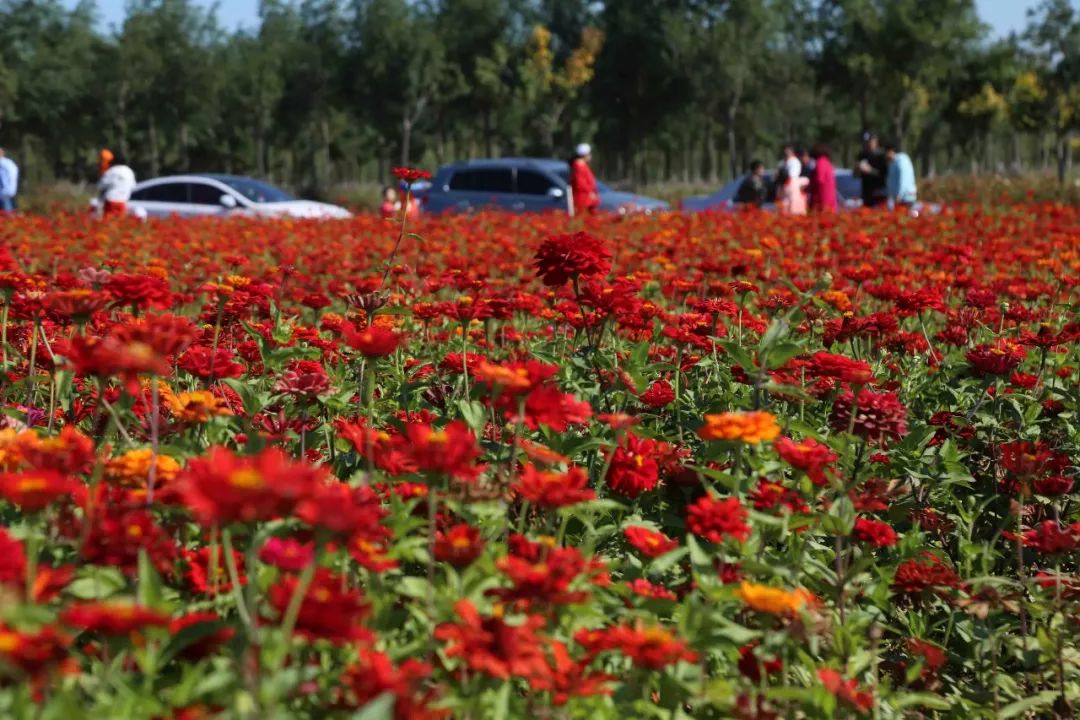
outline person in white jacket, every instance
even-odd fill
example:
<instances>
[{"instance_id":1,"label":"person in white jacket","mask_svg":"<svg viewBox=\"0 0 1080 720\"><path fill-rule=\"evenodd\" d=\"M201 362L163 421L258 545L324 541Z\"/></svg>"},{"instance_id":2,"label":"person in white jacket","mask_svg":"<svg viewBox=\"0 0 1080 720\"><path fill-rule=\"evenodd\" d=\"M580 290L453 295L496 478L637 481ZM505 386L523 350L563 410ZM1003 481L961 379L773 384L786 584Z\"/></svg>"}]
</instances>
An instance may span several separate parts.
<instances>
[{"instance_id":1,"label":"person in white jacket","mask_svg":"<svg viewBox=\"0 0 1080 720\"><path fill-rule=\"evenodd\" d=\"M103 204L103 216L118 215L124 216L127 212L127 206L136 183L136 177L133 170L126 165L123 159L118 153L112 160L108 168L101 176L98 183L98 191Z\"/></svg>"}]
</instances>

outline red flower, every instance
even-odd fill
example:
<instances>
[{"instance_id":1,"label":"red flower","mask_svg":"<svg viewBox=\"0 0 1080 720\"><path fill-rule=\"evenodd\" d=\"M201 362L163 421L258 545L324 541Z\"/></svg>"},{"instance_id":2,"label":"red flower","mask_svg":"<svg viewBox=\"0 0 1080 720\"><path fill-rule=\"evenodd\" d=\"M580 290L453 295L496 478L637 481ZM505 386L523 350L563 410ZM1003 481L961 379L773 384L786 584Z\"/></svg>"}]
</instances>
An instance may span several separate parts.
<instances>
[{"instance_id":1,"label":"red flower","mask_svg":"<svg viewBox=\"0 0 1080 720\"><path fill-rule=\"evenodd\" d=\"M186 575L189 584L196 592L211 596L230 592L233 586L230 577L224 547L220 544L216 546L217 552L212 557L211 546L203 547L193 551L185 551L183 555L188 567ZM244 556L233 549L232 558L237 569L238 580L241 586L248 584L245 573Z\"/></svg>"},{"instance_id":2,"label":"red flower","mask_svg":"<svg viewBox=\"0 0 1080 720\"><path fill-rule=\"evenodd\" d=\"M70 639L54 627L46 626L35 632L27 632L19 631L0 624L0 659L6 667L16 668L35 679L49 669L57 665L66 657Z\"/></svg>"},{"instance_id":3,"label":"red flower","mask_svg":"<svg viewBox=\"0 0 1080 720\"><path fill-rule=\"evenodd\" d=\"M446 530L436 532L435 549L435 560L442 562L446 562L454 567L459 568L465 567L473 563L482 553L486 543L481 537L478 529L462 522Z\"/></svg>"},{"instance_id":4,"label":"red flower","mask_svg":"<svg viewBox=\"0 0 1080 720\"><path fill-rule=\"evenodd\" d=\"M789 438L781 437L774 442L773 447L783 460L794 468L805 472L814 484L819 486L827 484L826 469L839 457L826 445L822 444L811 438L807 438L798 443Z\"/></svg>"},{"instance_id":5,"label":"red flower","mask_svg":"<svg viewBox=\"0 0 1080 720\"><path fill-rule=\"evenodd\" d=\"M708 495L704 495L688 507L687 526L692 533L714 543L722 543L725 537L732 537L743 543L750 535L750 528L745 522L748 513L737 498L732 497L721 499Z\"/></svg>"},{"instance_id":6,"label":"red flower","mask_svg":"<svg viewBox=\"0 0 1080 720\"><path fill-rule=\"evenodd\" d=\"M92 505L88 502L84 508L85 537L81 547L81 555L86 562L115 567L130 575L137 573L140 551L144 551L155 568L163 574L169 572L177 556L178 548L171 535L157 523L147 507L143 496L120 489L99 486Z\"/></svg>"},{"instance_id":7,"label":"red flower","mask_svg":"<svg viewBox=\"0 0 1080 720\"><path fill-rule=\"evenodd\" d=\"M350 535L358 532L370 538L382 537L386 531L380 524L387 513L382 507L378 495L368 486L353 487L337 480L316 485L310 494L299 501L295 512L296 516L315 528L320 528L337 535Z\"/></svg>"},{"instance_id":8,"label":"red flower","mask_svg":"<svg viewBox=\"0 0 1080 720\"><path fill-rule=\"evenodd\" d=\"M389 356L400 346L403 340L403 336L381 325L370 325L358 331L350 324L344 324L343 329L343 336L347 344L369 359Z\"/></svg>"},{"instance_id":9,"label":"red flower","mask_svg":"<svg viewBox=\"0 0 1080 720\"><path fill-rule=\"evenodd\" d=\"M612 453L606 481L607 486L614 492L632 499L655 488L659 482L659 467L656 459L660 454L660 443L654 440L644 439L628 431L623 436L619 444Z\"/></svg>"},{"instance_id":10,"label":"red flower","mask_svg":"<svg viewBox=\"0 0 1080 720\"><path fill-rule=\"evenodd\" d=\"M517 677L529 680L546 678L550 672L543 650L546 641L537 633L547 622L542 615L528 615L521 624L507 624L501 617L482 617L468 600L460 600L455 605L458 622L440 624L435 631L435 638L450 645L444 650L448 658L460 658L468 669L501 680Z\"/></svg>"},{"instance_id":11,"label":"red flower","mask_svg":"<svg viewBox=\"0 0 1080 720\"><path fill-rule=\"evenodd\" d=\"M286 538L272 537L264 543L260 549L259 556L260 561L287 572L299 572L311 562L314 556L314 543L310 542L304 543L292 538Z\"/></svg>"},{"instance_id":12,"label":"red flower","mask_svg":"<svg viewBox=\"0 0 1080 720\"><path fill-rule=\"evenodd\" d=\"M836 398L830 419L832 427L837 431L844 432L850 428L854 434L873 443L882 443L890 439L898 439L907 434L907 410L894 393L887 392L879 393L866 389L861 389L856 399L849 390ZM850 421L855 412L854 423Z\"/></svg>"},{"instance_id":13,"label":"red flower","mask_svg":"<svg viewBox=\"0 0 1080 720\"><path fill-rule=\"evenodd\" d=\"M965 356L977 376L982 377L1000 375L1007 375L1013 372L1025 358L1025 351L1019 346L1007 342L994 345L981 344L968 351Z\"/></svg>"},{"instance_id":14,"label":"red flower","mask_svg":"<svg viewBox=\"0 0 1080 720\"><path fill-rule=\"evenodd\" d=\"M630 591L639 596L651 599L676 600L677 596L672 592L663 586L654 584L644 578L638 578L628 583L628 587Z\"/></svg>"},{"instance_id":15,"label":"red flower","mask_svg":"<svg viewBox=\"0 0 1080 720\"><path fill-rule=\"evenodd\" d=\"M795 490L787 488L781 484L761 478L749 497L756 510L772 510L779 507L784 508L791 513L810 513L810 508L800 494Z\"/></svg>"},{"instance_id":16,"label":"red flower","mask_svg":"<svg viewBox=\"0 0 1080 720\"><path fill-rule=\"evenodd\" d=\"M186 659L196 661L214 654L220 647L231 640L235 635L235 629L224 624L221 617L214 612L206 611L195 611L172 619L169 623L169 634L175 637L189 628L200 626L200 632L197 640L186 646L181 650L180 655Z\"/></svg>"},{"instance_id":17,"label":"red flower","mask_svg":"<svg viewBox=\"0 0 1080 720\"><path fill-rule=\"evenodd\" d=\"M1037 526L1024 532L1021 537L1022 545L1033 549L1040 554L1053 554L1076 551L1080 546L1080 522L1063 527L1053 520L1045 520ZM1007 533L1014 539L1016 534Z\"/></svg>"},{"instance_id":18,"label":"red flower","mask_svg":"<svg viewBox=\"0 0 1080 720\"><path fill-rule=\"evenodd\" d=\"M0 474L0 496L17 505L25 512L35 512L43 509L56 500L69 496L79 486L71 478L51 470L21 472Z\"/></svg>"},{"instance_id":19,"label":"red flower","mask_svg":"<svg viewBox=\"0 0 1080 720\"><path fill-rule=\"evenodd\" d=\"M325 471L300 462L291 461L282 451L270 447L253 456L241 457L224 447L213 447L205 457L192 459L177 481L180 495L202 524L207 526L272 519L290 514L298 501L310 497L322 483Z\"/></svg>"},{"instance_id":20,"label":"red flower","mask_svg":"<svg viewBox=\"0 0 1080 720\"><path fill-rule=\"evenodd\" d=\"M472 480L482 469L475 464L475 460L481 455L475 436L465 423L458 421L453 421L440 430L425 423L408 423L405 428L405 452L416 468L421 471L443 474L462 480Z\"/></svg>"},{"instance_id":21,"label":"red flower","mask_svg":"<svg viewBox=\"0 0 1080 720\"><path fill-rule=\"evenodd\" d=\"M830 378L853 385L864 385L873 381L873 374L869 363L822 351L814 354L810 359L806 369L807 375L811 377L823 377Z\"/></svg>"},{"instance_id":22,"label":"red flower","mask_svg":"<svg viewBox=\"0 0 1080 720\"><path fill-rule=\"evenodd\" d=\"M71 627L112 635L125 635L149 627L162 627L168 625L169 617L155 610L127 602L117 601L74 604L61 611L60 618L62 623Z\"/></svg>"},{"instance_id":23,"label":"red flower","mask_svg":"<svg viewBox=\"0 0 1080 720\"><path fill-rule=\"evenodd\" d=\"M905 561L898 566L893 582L892 588L895 592L907 594L917 594L927 590L938 592L946 588L958 588L962 585L960 578L952 569L936 556L928 552L923 552L919 558Z\"/></svg>"},{"instance_id":24,"label":"red flower","mask_svg":"<svg viewBox=\"0 0 1080 720\"><path fill-rule=\"evenodd\" d=\"M675 394L671 385L665 380L658 380L651 385L645 392L641 394L640 399L645 405L654 408L661 408L671 403L675 398Z\"/></svg>"},{"instance_id":25,"label":"red flower","mask_svg":"<svg viewBox=\"0 0 1080 720\"><path fill-rule=\"evenodd\" d=\"M411 186L417 182L423 180L430 180L432 177L432 173L426 170L406 167L393 167L391 173L401 181Z\"/></svg>"},{"instance_id":26,"label":"red flower","mask_svg":"<svg viewBox=\"0 0 1080 720\"><path fill-rule=\"evenodd\" d=\"M166 282L158 277L147 275L113 273L105 283L104 288L115 300L116 305L128 305L144 309L149 307L162 308L168 308L172 303L172 295Z\"/></svg>"},{"instance_id":27,"label":"red flower","mask_svg":"<svg viewBox=\"0 0 1080 720\"><path fill-rule=\"evenodd\" d=\"M409 658L396 667L387 655L367 648L359 648L357 660L346 668L341 679L349 707L363 707L380 697L388 694L394 698L391 720L439 720L450 716L450 710L435 709L430 705L438 699L437 693L426 682L432 671L428 664Z\"/></svg>"},{"instance_id":28,"label":"red flower","mask_svg":"<svg viewBox=\"0 0 1080 720\"><path fill-rule=\"evenodd\" d=\"M860 541L868 543L876 547L890 547L895 545L897 541L897 534L890 525L884 522L861 517L856 519L853 531L854 537Z\"/></svg>"},{"instance_id":29,"label":"red flower","mask_svg":"<svg viewBox=\"0 0 1080 720\"><path fill-rule=\"evenodd\" d=\"M737 665L740 673L756 685L760 684L762 677L780 672L783 668L783 662L781 658L776 657L766 660L759 658L755 652L757 641L742 646L739 650L739 660Z\"/></svg>"},{"instance_id":30,"label":"red flower","mask_svg":"<svg viewBox=\"0 0 1080 720\"><path fill-rule=\"evenodd\" d=\"M593 413L589 403L578 399L573 395L564 393L554 386L545 385L536 388L526 396L524 411L524 423L530 429L537 430L541 424L546 425L558 432L565 432L572 424L585 424ZM516 402L515 409L506 411L506 416L509 420L517 417ZM507 397L507 402L512 399Z\"/></svg>"},{"instance_id":31,"label":"red flower","mask_svg":"<svg viewBox=\"0 0 1080 720\"><path fill-rule=\"evenodd\" d=\"M541 508L554 508L563 507L595 499L595 492L588 487L588 476L581 468L572 467L565 473L539 470L530 464L523 467L521 478L514 486L514 490L525 500Z\"/></svg>"},{"instance_id":32,"label":"red flower","mask_svg":"<svg viewBox=\"0 0 1080 720\"><path fill-rule=\"evenodd\" d=\"M349 589L341 577L324 568L318 568L310 586L304 595L297 618L295 630L299 635L313 639L323 639L339 644L363 640L370 637L370 633L359 625L369 613L369 606L365 603L359 590ZM269 601L282 618L283 617L299 584L298 577L288 575L279 579L269 590Z\"/></svg>"},{"instance_id":33,"label":"red flower","mask_svg":"<svg viewBox=\"0 0 1080 720\"><path fill-rule=\"evenodd\" d=\"M600 239L580 231L571 235L552 236L542 244L536 254L535 264L537 268L537 273L547 286L563 286L567 281L580 276L606 275L611 267L611 254Z\"/></svg>"},{"instance_id":34,"label":"red flower","mask_svg":"<svg viewBox=\"0 0 1080 720\"><path fill-rule=\"evenodd\" d=\"M698 655L687 648L684 642L667 629L657 626L647 626L639 623L633 626L616 626L599 630L580 630L575 635L575 641L584 647L590 657L594 657L602 652L617 651L630 658L635 666L648 670L659 670L682 661L697 662Z\"/></svg>"},{"instance_id":35,"label":"red flower","mask_svg":"<svg viewBox=\"0 0 1080 720\"><path fill-rule=\"evenodd\" d=\"M489 590L488 594L498 597L505 602L518 604L528 609L534 602L558 604L568 604L582 602L590 595L587 590L571 590L570 586L580 578L589 577L596 584L607 584L607 577L602 564L593 560L587 561L578 549L571 547L561 548L549 543L535 543L520 535L511 535L509 541L510 554L498 561L497 567L512 582L512 587Z\"/></svg>"},{"instance_id":36,"label":"red flower","mask_svg":"<svg viewBox=\"0 0 1080 720\"><path fill-rule=\"evenodd\" d=\"M654 558L665 554L679 547L679 543L660 532L653 531L639 526L631 526L625 528L623 532L626 539L637 550L647 557Z\"/></svg>"},{"instance_id":37,"label":"red flower","mask_svg":"<svg viewBox=\"0 0 1080 720\"><path fill-rule=\"evenodd\" d=\"M833 695L845 705L859 714L867 714L874 708L874 698L870 691L859 689L857 681L853 679L844 679L842 675L833 669L823 668L818 670L818 676L826 690Z\"/></svg>"},{"instance_id":38,"label":"red flower","mask_svg":"<svg viewBox=\"0 0 1080 720\"><path fill-rule=\"evenodd\" d=\"M242 376L245 371L244 365L236 361L232 352L226 348L219 346L215 349L201 345L193 345L179 359L179 367L196 376L203 379L216 378L236 378Z\"/></svg>"},{"instance_id":39,"label":"red flower","mask_svg":"<svg viewBox=\"0 0 1080 720\"><path fill-rule=\"evenodd\" d=\"M26 577L26 557L22 543L10 535L5 528L0 527L0 584L12 586L18 589L25 587Z\"/></svg>"}]
</instances>

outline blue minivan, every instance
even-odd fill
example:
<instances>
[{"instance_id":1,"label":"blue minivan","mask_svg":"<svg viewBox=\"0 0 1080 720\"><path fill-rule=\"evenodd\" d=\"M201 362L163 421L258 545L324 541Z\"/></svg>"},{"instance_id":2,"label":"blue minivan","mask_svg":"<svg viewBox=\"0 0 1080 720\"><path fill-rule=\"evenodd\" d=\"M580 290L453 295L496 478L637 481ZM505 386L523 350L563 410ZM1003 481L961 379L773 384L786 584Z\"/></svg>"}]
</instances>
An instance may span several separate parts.
<instances>
[{"instance_id":1,"label":"blue minivan","mask_svg":"<svg viewBox=\"0 0 1080 720\"><path fill-rule=\"evenodd\" d=\"M423 210L430 213L467 212L482 209L493 209L521 213L546 212L571 213L572 202L569 184L569 165L565 162L553 159L519 158L505 158L463 161L442 166L421 198ZM651 212L671 209L669 203L654 198L615 191L598 181L597 185L601 210L615 212Z\"/></svg>"}]
</instances>

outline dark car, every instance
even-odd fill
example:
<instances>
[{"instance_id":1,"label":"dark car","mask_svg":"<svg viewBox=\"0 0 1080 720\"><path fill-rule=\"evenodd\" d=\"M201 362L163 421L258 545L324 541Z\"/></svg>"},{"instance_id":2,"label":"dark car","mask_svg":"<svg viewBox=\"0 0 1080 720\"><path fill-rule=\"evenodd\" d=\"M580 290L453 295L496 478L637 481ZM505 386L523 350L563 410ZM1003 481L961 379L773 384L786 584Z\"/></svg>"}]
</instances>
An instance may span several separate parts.
<instances>
[{"instance_id":1,"label":"dark car","mask_svg":"<svg viewBox=\"0 0 1080 720\"><path fill-rule=\"evenodd\" d=\"M424 210L431 213L464 212L487 208L521 213L532 212L571 212L572 202L569 184L569 167L566 162L553 159L521 158L505 158L466 161L445 165L439 169L431 184L421 196ZM671 209L668 203L654 198L616 191L599 181L597 185L601 210L613 212L649 212Z\"/></svg>"},{"instance_id":2,"label":"dark car","mask_svg":"<svg viewBox=\"0 0 1080 720\"><path fill-rule=\"evenodd\" d=\"M710 210L715 211L722 211L734 209L738 206L734 200L739 188L748 175L744 174L726 185L716 192L707 196L685 198L682 202L682 209L693 212ZM839 168L835 170L838 203L841 209L853 209L861 207L861 180L848 169ZM770 190L774 184L774 173L770 170L765 173L765 181ZM774 205L770 203L762 207L766 209L774 209Z\"/></svg>"}]
</instances>

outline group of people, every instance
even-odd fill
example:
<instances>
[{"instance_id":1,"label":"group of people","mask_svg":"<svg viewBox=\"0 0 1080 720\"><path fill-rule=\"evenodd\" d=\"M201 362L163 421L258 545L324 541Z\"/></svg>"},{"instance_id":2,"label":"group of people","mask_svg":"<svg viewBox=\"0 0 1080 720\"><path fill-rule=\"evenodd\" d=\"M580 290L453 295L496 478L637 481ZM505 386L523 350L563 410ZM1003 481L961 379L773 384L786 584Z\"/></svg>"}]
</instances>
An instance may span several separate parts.
<instances>
[{"instance_id":1,"label":"group of people","mask_svg":"<svg viewBox=\"0 0 1080 720\"><path fill-rule=\"evenodd\" d=\"M810 211L830 212L838 210L839 202L835 171L828 147L818 144L807 150L788 143L782 149L782 156L772 184L767 179L765 164L759 160L752 161L748 175L738 187L734 203L758 206L774 201L781 214L803 215ZM863 147L853 174L861 180L862 206L872 208L887 204L890 208L913 205L917 200L917 190L913 162L896 144L888 144L882 150L877 135L868 132L863 135Z\"/></svg>"},{"instance_id":2,"label":"group of people","mask_svg":"<svg viewBox=\"0 0 1080 720\"><path fill-rule=\"evenodd\" d=\"M99 156L99 178L97 186L99 200L103 215L124 215L127 211L127 203L136 184L135 174L122 158L107 149L102 149ZM17 208L17 201L20 173L18 165L7 155L4 148L0 146L0 214L13 213Z\"/></svg>"}]
</instances>

